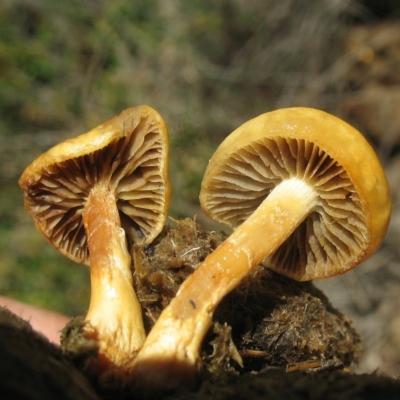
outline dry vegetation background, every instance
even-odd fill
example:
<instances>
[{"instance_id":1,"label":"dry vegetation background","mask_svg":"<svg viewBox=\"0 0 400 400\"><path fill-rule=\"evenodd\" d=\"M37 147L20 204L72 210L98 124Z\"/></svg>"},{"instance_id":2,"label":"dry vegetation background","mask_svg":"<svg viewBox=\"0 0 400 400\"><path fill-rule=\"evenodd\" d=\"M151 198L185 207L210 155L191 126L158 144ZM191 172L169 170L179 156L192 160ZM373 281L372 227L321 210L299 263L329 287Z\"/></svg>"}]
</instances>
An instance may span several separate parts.
<instances>
[{"instance_id":1,"label":"dry vegetation background","mask_svg":"<svg viewBox=\"0 0 400 400\"><path fill-rule=\"evenodd\" d=\"M323 109L343 118L360 129L374 146L386 170L391 185L394 203L392 220L386 240L380 251L362 266L343 276L318 283L336 307L351 317L363 338L366 350L360 369L369 372L376 369L396 376L400 374L400 25L400 7L397 1L315 0L191 0L134 0L72 0L56 2L52 0L3 0L0 4L0 255L0 293L71 315L84 314L89 298L89 279L87 267L75 265L56 253L36 231L25 209L17 181L24 168L38 155L58 142L86 131L127 107L148 103L162 114L170 130L172 151L171 170L174 188L171 217L197 216L205 227L214 228L201 214L197 199L202 176L209 157L222 139L242 123L259 114L276 108L299 105Z\"/></svg>"}]
</instances>

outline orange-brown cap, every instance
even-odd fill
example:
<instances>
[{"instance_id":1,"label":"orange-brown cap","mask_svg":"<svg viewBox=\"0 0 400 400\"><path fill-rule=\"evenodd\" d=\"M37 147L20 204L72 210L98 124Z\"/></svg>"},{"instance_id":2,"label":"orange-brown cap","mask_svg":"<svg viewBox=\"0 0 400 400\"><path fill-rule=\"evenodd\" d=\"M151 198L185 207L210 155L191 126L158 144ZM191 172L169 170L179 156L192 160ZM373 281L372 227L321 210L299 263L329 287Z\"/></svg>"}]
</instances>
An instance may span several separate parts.
<instances>
[{"instance_id":1,"label":"orange-brown cap","mask_svg":"<svg viewBox=\"0 0 400 400\"><path fill-rule=\"evenodd\" d=\"M287 108L264 114L245 123L230 135L219 147L210 161L202 185L200 200L203 209L210 218L230 226L240 224L254 212L276 185L290 178L300 179L314 188L318 196L317 204L293 233L264 263L271 268L294 279L303 280L333 276L345 272L373 254L381 244L388 227L391 211L391 201L389 185L376 154L366 140L357 130L338 118L319 110L307 108ZM269 233L265 231L265 240L267 243Z\"/></svg>"},{"instance_id":2,"label":"orange-brown cap","mask_svg":"<svg viewBox=\"0 0 400 400\"><path fill-rule=\"evenodd\" d=\"M55 248L75 262L89 264L86 233L82 221L82 210L92 187L97 184L106 185L115 195L122 225L128 238L132 241L149 244L160 232L165 222L171 191L169 175L169 144L167 128L160 114L150 107L144 105L127 109L87 133L54 146L28 166L19 180L24 196L25 207L30 213L37 228Z\"/></svg>"}]
</instances>

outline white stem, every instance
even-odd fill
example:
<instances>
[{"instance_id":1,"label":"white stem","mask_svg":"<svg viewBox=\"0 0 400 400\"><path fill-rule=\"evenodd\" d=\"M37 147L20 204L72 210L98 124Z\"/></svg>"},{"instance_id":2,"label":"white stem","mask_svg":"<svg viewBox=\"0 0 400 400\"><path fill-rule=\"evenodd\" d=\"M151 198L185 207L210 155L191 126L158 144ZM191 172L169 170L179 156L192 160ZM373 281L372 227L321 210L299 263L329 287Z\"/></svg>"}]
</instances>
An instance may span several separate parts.
<instances>
[{"instance_id":1,"label":"white stem","mask_svg":"<svg viewBox=\"0 0 400 400\"><path fill-rule=\"evenodd\" d=\"M133 373L137 384L149 390L171 388L195 379L200 362L199 351L203 339L211 324L214 310L221 300L240 283L245 276L265 258L272 254L290 235L312 210L315 206L318 196L314 189L299 179L293 178L283 182L277 186L249 218L228 237L226 241L211 254L182 285L176 296L164 310L149 335L135 361Z\"/></svg>"}]
</instances>

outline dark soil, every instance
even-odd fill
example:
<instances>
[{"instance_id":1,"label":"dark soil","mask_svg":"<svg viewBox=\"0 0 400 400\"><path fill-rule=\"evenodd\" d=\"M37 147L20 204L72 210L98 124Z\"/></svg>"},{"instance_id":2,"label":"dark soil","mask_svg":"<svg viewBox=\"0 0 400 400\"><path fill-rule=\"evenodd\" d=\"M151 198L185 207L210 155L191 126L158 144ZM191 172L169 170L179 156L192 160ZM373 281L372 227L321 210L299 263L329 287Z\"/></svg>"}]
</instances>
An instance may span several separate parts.
<instances>
[{"instance_id":1,"label":"dark soil","mask_svg":"<svg viewBox=\"0 0 400 400\"><path fill-rule=\"evenodd\" d=\"M400 398L400 381L376 374L356 375L330 366L312 370L287 372L282 368L270 367L259 373L247 372L228 382L220 382L216 380L205 380L197 390L191 392L170 394L160 398L167 400L237 399L290 400L328 400L332 399L351 400L375 400L379 399L394 400ZM39 334L31 329L28 323L20 319L3 308L0 308L0 389L1 399L26 399L37 400L55 399L94 400L104 398L101 392L96 394L89 382L63 355L59 348L52 345ZM126 398L140 398L140 396Z\"/></svg>"},{"instance_id":2,"label":"dark soil","mask_svg":"<svg viewBox=\"0 0 400 400\"><path fill-rule=\"evenodd\" d=\"M291 372L301 371L312 372L321 371L350 372L360 358L361 348L359 336L352 327L349 319L332 307L323 293L310 282L298 283L259 266L242 284L222 301L215 313L213 326L204 341L202 349L202 360L203 364L199 395L207 388L235 387L262 372L262 376L279 375L283 378L303 376ZM174 296L181 283L224 239L224 235L202 230L199 224L190 219L171 222L153 244L146 248L133 248L133 254L137 293L144 310L145 324L148 330L153 326L162 310ZM81 335L82 319L74 319L63 332L62 341L63 350L79 369L86 373L86 360L96 356L95 343L86 341ZM98 393L112 397L116 394L108 388L106 393L98 386ZM91 375L92 383L97 387L97 379ZM124 396L124 392L116 388L119 395Z\"/></svg>"}]
</instances>

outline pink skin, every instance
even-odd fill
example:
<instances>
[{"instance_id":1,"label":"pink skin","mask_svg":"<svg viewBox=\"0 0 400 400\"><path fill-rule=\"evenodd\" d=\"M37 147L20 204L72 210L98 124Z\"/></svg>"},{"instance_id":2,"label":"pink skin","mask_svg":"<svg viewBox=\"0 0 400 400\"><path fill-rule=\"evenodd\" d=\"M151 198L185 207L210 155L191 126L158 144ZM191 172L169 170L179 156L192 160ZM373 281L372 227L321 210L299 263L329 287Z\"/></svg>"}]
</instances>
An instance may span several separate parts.
<instances>
[{"instance_id":1,"label":"pink skin","mask_svg":"<svg viewBox=\"0 0 400 400\"><path fill-rule=\"evenodd\" d=\"M68 317L55 312L30 305L0 295L0 306L4 307L21 318L29 322L33 329L41 333L52 343L59 345L60 343L59 331L64 328L67 323L70 319Z\"/></svg>"}]
</instances>

